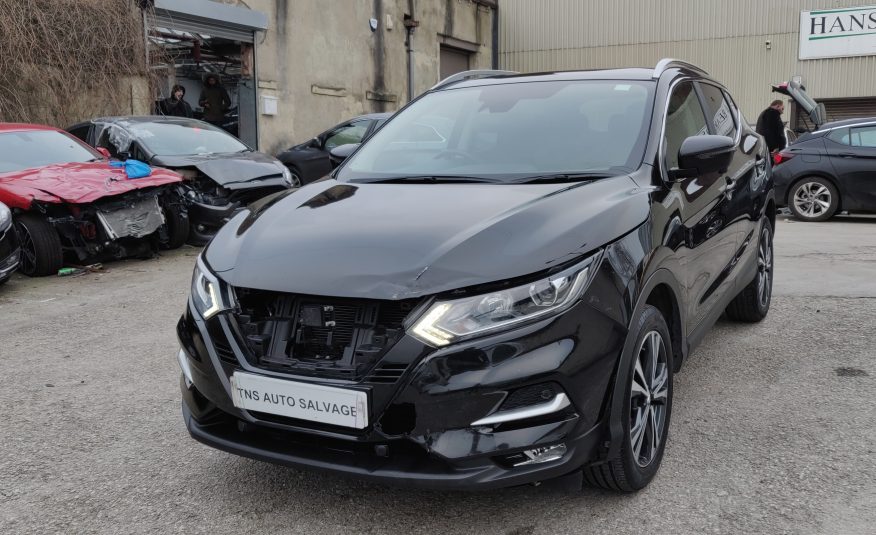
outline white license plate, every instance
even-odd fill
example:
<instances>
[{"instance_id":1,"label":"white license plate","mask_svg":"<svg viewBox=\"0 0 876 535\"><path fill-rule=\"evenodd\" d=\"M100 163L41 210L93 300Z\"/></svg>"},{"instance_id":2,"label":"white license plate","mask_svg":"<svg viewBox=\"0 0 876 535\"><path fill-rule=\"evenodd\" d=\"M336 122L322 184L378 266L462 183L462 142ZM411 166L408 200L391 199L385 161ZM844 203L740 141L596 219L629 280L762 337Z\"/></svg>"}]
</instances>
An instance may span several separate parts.
<instances>
[{"instance_id":1,"label":"white license plate","mask_svg":"<svg viewBox=\"0 0 876 535\"><path fill-rule=\"evenodd\" d=\"M240 372L235 372L231 378L233 405L238 408L311 421L362 429L368 425L367 392L304 383Z\"/></svg>"}]
</instances>

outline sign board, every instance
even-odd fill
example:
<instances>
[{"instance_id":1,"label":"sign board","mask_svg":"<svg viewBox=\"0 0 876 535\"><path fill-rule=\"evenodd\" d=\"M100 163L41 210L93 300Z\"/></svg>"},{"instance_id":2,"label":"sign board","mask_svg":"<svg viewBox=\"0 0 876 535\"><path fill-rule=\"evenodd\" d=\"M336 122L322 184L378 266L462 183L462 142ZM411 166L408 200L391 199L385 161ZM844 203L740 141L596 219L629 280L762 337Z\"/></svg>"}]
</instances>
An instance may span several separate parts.
<instances>
[{"instance_id":1,"label":"sign board","mask_svg":"<svg viewBox=\"0 0 876 535\"><path fill-rule=\"evenodd\" d=\"M807 11L801 12L800 22L799 59L812 59L872 55L876 55L876 6L865 6L854 8L843 8Z\"/></svg>"}]
</instances>

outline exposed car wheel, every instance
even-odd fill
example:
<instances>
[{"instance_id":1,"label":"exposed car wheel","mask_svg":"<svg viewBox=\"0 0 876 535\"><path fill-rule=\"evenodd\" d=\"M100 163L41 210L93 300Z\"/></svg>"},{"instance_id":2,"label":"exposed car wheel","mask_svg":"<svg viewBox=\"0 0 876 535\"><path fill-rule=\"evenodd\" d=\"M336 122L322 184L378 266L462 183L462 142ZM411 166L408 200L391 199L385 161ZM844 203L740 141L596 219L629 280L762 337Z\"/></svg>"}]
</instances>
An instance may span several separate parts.
<instances>
[{"instance_id":1,"label":"exposed car wheel","mask_svg":"<svg viewBox=\"0 0 876 535\"><path fill-rule=\"evenodd\" d=\"M757 261L757 273L755 277L731 302L726 309L727 316L732 320L746 322L758 322L765 318L770 308L773 277L773 236L771 224L768 219L764 219L758 244Z\"/></svg>"},{"instance_id":2,"label":"exposed car wheel","mask_svg":"<svg viewBox=\"0 0 876 535\"><path fill-rule=\"evenodd\" d=\"M190 230L189 220L187 214L183 213L179 206L175 204L169 203L161 206L165 221L165 225L160 229L161 235L160 246L164 249L176 249L182 246L187 240Z\"/></svg>"},{"instance_id":3,"label":"exposed car wheel","mask_svg":"<svg viewBox=\"0 0 876 535\"><path fill-rule=\"evenodd\" d=\"M602 464L584 468L584 480L591 485L616 491L631 492L644 488L655 476L661 463L668 435L672 405L673 385L673 358L668 327L662 315L656 307L646 306L635 322L628 336L635 336L634 352L628 369L623 370L625 389L620 395L625 396L622 414L623 441L615 457Z\"/></svg>"},{"instance_id":4,"label":"exposed car wheel","mask_svg":"<svg viewBox=\"0 0 876 535\"><path fill-rule=\"evenodd\" d=\"M289 170L291 174L291 188L295 188L303 186L300 173L296 168L290 167L289 166Z\"/></svg>"},{"instance_id":5,"label":"exposed car wheel","mask_svg":"<svg viewBox=\"0 0 876 535\"><path fill-rule=\"evenodd\" d=\"M803 179L794 186L790 194L788 206L795 217L802 220L815 222L827 220L835 214L839 205L839 195L837 190L831 182L822 178L813 177Z\"/></svg>"},{"instance_id":6,"label":"exposed car wheel","mask_svg":"<svg viewBox=\"0 0 876 535\"><path fill-rule=\"evenodd\" d=\"M21 249L19 270L27 276L43 276L56 274L63 265L63 252L59 236L54 228L46 219L39 215L30 213L26 213L16 217L15 226Z\"/></svg>"}]
</instances>

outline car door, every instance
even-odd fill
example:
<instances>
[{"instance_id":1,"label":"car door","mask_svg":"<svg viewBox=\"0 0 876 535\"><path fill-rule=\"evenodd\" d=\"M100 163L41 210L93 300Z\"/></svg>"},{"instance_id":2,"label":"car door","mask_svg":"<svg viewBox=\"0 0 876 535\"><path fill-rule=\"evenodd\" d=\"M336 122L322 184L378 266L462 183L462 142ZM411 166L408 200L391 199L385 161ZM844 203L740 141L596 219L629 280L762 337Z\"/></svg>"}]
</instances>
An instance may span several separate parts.
<instances>
[{"instance_id":1,"label":"car door","mask_svg":"<svg viewBox=\"0 0 876 535\"><path fill-rule=\"evenodd\" d=\"M728 184L724 174L712 173L706 175L672 179L671 171L678 168L678 152L687 137L710 134L715 126L709 126L695 86L692 81L682 81L675 86L670 95L665 120L662 147L663 173L671 182L671 196L679 200L679 217L683 226L684 242L677 251L687 293L686 314L689 332L693 332L734 286L733 281L729 274L732 270L737 244L738 226L734 225L727 194Z\"/></svg>"},{"instance_id":2,"label":"car door","mask_svg":"<svg viewBox=\"0 0 876 535\"><path fill-rule=\"evenodd\" d=\"M837 129L831 132L825 139L825 148L839 183L843 208L849 210L876 210L876 124L871 124Z\"/></svg>"}]
</instances>

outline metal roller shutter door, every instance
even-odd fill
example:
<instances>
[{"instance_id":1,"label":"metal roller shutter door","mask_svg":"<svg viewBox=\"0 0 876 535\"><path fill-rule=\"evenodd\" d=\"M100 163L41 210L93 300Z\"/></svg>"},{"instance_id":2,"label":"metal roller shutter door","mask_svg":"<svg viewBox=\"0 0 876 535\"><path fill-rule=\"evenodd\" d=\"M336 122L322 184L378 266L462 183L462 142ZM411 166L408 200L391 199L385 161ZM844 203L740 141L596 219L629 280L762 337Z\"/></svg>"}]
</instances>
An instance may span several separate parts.
<instances>
[{"instance_id":1,"label":"metal roller shutter door","mask_svg":"<svg viewBox=\"0 0 876 535\"><path fill-rule=\"evenodd\" d=\"M171 15L165 12L157 12L148 16L148 22L149 26L194 33L236 41L254 43L254 33L252 28L231 25L178 14Z\"/></svg>"},{"instance_id":2,"label":"metal roller shutter door","mask_svg":"<svg viewBox=\"0 0 876 535\"><path fill-rule=\"evenodd\" d=\"M823 102L825 106L828 121L835 121L847 119L867 117L876 117L876 98L856 98L852 99L825 99L817 100L817 102ZM795 129L800 130L805 130L808 123L804 122L803 117L799 110L795 110L796 124Z\"/></svg>"}]
</instances>

